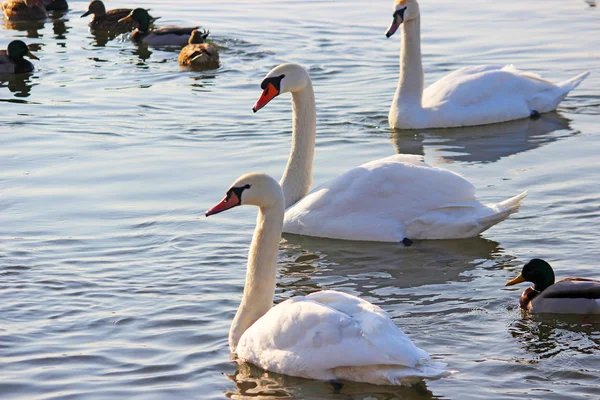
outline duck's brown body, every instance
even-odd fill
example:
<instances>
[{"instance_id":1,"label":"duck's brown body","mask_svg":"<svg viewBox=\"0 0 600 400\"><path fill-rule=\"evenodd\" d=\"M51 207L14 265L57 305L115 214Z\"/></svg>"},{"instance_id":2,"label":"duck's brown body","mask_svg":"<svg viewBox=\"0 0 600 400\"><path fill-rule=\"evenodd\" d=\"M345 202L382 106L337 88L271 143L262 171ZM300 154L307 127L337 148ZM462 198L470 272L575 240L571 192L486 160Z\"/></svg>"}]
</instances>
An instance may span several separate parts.
<instances>
[{"instance_id":1,"label":"duck's brown body","mask_svg":"<svg viewBox=\"0 0 600 400\"><path fill-rule=\"evenodd\" d=\"M48 16L45 8L38 0L8 0L1 4L4 15L5 18L10 21L21 21L44 20Z\"/></svg>"},{"instance_id":2,"label":"duck's brown body","mask_svg":"<svg viewBox=\"0 0 600 400\"><path fill-rule=\"evenodd\" d=\"M180 65L191 67L197 69L214 69L219 67L219 57L217 49L209 43L205 43L205 40L209 33L210 32L201 32L194 30L191 35L188 44L180 52L178 59Z\"/></svg>"},{"instance_id":3,"label":"duck's brown body","mask_svg":"<svg viewBox=\"0 0 600 400\"><path fill-rule=\"evenodd\" d=\"M96 30L113 31L119 31L128 32L133 30L137 27L137 23L134 21L127 21L119 22L119 20L126 17L131 13L132 9L115 9L107 11L105 15L95 15L93 19L89 22L89 27Z\"/></svg>"}]
</instances>

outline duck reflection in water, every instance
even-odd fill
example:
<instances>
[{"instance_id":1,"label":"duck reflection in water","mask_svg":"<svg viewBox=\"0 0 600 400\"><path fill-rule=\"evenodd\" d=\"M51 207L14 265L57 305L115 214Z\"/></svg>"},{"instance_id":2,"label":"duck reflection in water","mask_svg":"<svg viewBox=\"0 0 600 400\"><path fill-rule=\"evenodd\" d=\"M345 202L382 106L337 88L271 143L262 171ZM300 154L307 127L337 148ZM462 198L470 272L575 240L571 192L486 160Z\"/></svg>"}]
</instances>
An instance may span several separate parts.
<instances>
[{"instance_id":1,"label":"duck reflection in water","mask_svg":"<svg viewBox=\"0 0 600 400\"><path fill-rule=\"evenodd\" d=\"M5 23L6 28L12 30L18 31L22 31L26 32L25 36L28 38L39 38L44 36L38 32L44 28L45 21L11 21L7 20Z\"/></svg>"},{"instance_id":2,"label":"duck reflection in water","mask_svg":"<svg viewBox=\"0 0 600 400\"><path fill-rule=\"evenodd\" d=\"M416 385L408 387L400 386L379 386L361 383L342 381L319 381L277 374L267 371L248 363L237 364L236 372L226 375L235 385L235 390L229 390L224 393L227 398L236 399L248 397L298 399L331 399L350 398L355 400L368 399L386 400L399 399L424 400L439 399L427 387L423 381Z\"/></svg>"},{"instance_id":3,"label":"duck reflection in water","mask_svg":"<svg viewBox=\"0 0 600 400\"><path fill-rule=\"evenodd\" d=\"M452 162L491 163L512 155L531 150L578 133L570 129L568 120L556 112L541 114L538 118L521 119L503 123L459 128L435 129L427 129L404 131L400 130L392 131L391 140L397 153L404 153L424 155L426 146L430 152L434 148L443 162Z\"/></svg>"},{"instance_id":4,"label":"duck reflection in water","mask_svg":"<svg viewBox=\"0 0 600 400\"><path fill-rule=\"evenodd\" d=\"M2 74L0 78L0 88L5 86L13 93L15 97L21 97L19 98L29 97L31 94L32 87L35 86L31 81L30 74L18 74L10 76L6 76L6 74Z\"/></svg>"}]
</instances>

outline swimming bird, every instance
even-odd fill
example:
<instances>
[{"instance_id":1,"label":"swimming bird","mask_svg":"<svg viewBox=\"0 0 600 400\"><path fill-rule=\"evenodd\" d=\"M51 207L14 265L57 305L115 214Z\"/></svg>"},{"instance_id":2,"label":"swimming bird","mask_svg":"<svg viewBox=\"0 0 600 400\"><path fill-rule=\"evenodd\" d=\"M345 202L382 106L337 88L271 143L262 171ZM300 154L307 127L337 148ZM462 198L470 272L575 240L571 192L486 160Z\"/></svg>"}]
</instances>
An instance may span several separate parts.
<instances>
[{"instance_id":1,"label":"swimming bird","mask_svg":"<svg viewBox=\"0 0 600 400\"><path fill-rule=\"evenodd\" d=\"M219 55L217 49L210 44L205 42L210 32L206 31L201 32L197 30L193 30L188 43L180 52L178 59L180 65L187 66L198 69L213 69L219 67Z\"/></svg>"},{"instance_id":2,"label":"swimming bird","mask_svg":"<svg viewBox=\"0 0 600 400\"><path fill-rule=\"evenodd\" d=\"M504 285L511 286L523 282L532 282L533 286L525 290L520 297L520 308L535 313L585 314L600 314L600 280L585 278L564 278L556 282L554 272L550 264L541 259L533 259L524 265L521 274Z\"/></svg>"},{"instance_id":3,"label":"swimming bird","mask_svg":"<svg viewBox=\"0 0 600 400\"><path fill-rule=\"evenodd\" d=\"M7 45L7 50L0 51L0 73L16 73L14 74L34 72L34 67L30 61L24 59L25 55L36 60L40 59L31 53L27 45L22 40L14 40Z\"/></svg>"},{"instance_id":4,"label":"swimming bird","mask_svg":"<svg viewBox=\"0 0 600 400\"><path fill-rule=\"evenodd\" d=\"M277 257L284 215L284 199L282 189L274 179L263 173L251 173L242 176L235 181L222 201L206 212L207 217L241 205L253 205L259 208L257 222L249 252L245 285L241 303L229 331L229 345L239 362L249 362L266 370L288 375L320 380L346 379L351 381L391 385L411 384L424 378L437 379L448 375L444 363L433 362L427 352L415 346L402 330L397 327L386 312L379 307L355 296L332 290L321 291L305 296L295 296L272 307L276 284Z\"/></svg>"},{"instance_id":5,"label":"swimming bird","mask_svg":"<svg viewBox=\"0 0 600 400\"><path fill-rule=\"evenodd\" d=\"M134 30L139 25L133 19L129 21L119 22L122 19L127 17L133 10L129 8L112 9L107 11L104 4L101 0L92 0L88 6L88 10L80 17L82 18L92 14L95 15L88 25L91 29L102 31L120 32L122 33ZM151 24L160 17L153 17L149 15L150 23Z\"/></svg>"},{"instance_id":6,"label":"swimming bird","mask_svg":"<svg viewBox=\"0 0 600 400\"><path fill-rule=\"evenodd\" d=\"M466 67L456 70L423 90L424 80L420 40L420 16L419 5L416 0L394 0L393 21L386 34L389 38L402 26L402 45L400 59L400 76L388 117L390 127L397 129L441 128L488 124L530 117L555 110L561 101L588 76L590 72L584 72L570 79L554 84L532 73L519 70L512 66L487 65Z\"/></svg>"},{"instance_id":7,"label":"swimming bird","mask_svg":"<svg viewBox=\"0 0 600 400\"><path fill-rule=\"evenodd\" d=\"M498 203L485 205L475 198L475 187L465 178L448 170L432 167L425 163L420 155L397 155L369 162L345 172L307 194L311 186L316 132L316 110L313 86L308 72L299 64L281 64L269 72L263 80L261 86L263 92L253 108L255 113L283 92L291 92L293 107L293 122L292 145L289 159L281 181L286 205L284 232L310 236L333 238L337 239L410 243L410 239L454 239L474 237L517 211L526 192Z\"/></svg>"},{"instance_id":8,"label":"swimming bird","mask_svg":"<svg viewBox=\"0 0 600 400\"><path fill-rule=\"evenodd\" d=\"M150 24L151 18L147 10L140 8L136 8L127 16L119 20L119 22L125 22L134 21L138 23L138 27L134 31L132 35L133 41L139 44L144 43L152 45L162 45L166 46L171 45L183 46L188 43L192 31L198 29L198 26L194 27L167 26L150 30Z\"/></svg>"},{"instance_id":9,"label":"swimming bird","mask_svg":"<svg viewBox=\"0 0 600 400\"><path fill-rule=\"evenodd\" d=\"M47 12L44 6L46 2L41 0L7 0L1 4L5 19L9 21L20 21L39 20L43 20L48 17Z\"/></svg>"}]
</instances>

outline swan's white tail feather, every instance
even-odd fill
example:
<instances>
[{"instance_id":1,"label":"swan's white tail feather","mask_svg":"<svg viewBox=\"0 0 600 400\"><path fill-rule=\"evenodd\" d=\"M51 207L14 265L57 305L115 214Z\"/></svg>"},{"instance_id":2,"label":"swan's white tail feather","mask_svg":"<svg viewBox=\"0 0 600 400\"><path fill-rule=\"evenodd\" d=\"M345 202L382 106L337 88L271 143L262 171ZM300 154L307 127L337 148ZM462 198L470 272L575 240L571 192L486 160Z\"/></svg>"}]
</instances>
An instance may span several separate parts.
<instances>
[{"instance_id":1,"label":"swan's white tail feather","mask_svg":"<svg viewBox=\"0 0 600 400\"><path fill-rule=\"evenodd\" d=\"M567 80L564 81L557 84L557 86L564 90L565 94L569 92L579 86L583 80L585 80L590 74L589 70L587 71Z\"/></svg>"},{"instance_id":2,"label":"swan's white tail feather","mask_svg":"<svg viewBox=\"0 0 600 400\"><path fill-rule=\"evenodd\" d=\"M351 381L369 383L379 385L412 385L424 379L436 380L450 375L452 373L444 368L448 365L441 362L437 362L426 361L426 362L417 364L414 368L398 365L377 365L357 367L338 367L332 370L337 379L343 379Z\"/></svg>"},{"instance_id":3,"label":"swan's white tail feather","mask_svg":"<svg viewBox=\"0 0 600 400\"><path fill-rule=\"evenodd\" d=\"M492 205L489 205L489 207L496 211L495 213L478 219L478 222L484 226L485 230L509 217L512 214L517 212L522 203L522 200L527 196L527 191L496 204Z\"/></svg>"}]
</instances>

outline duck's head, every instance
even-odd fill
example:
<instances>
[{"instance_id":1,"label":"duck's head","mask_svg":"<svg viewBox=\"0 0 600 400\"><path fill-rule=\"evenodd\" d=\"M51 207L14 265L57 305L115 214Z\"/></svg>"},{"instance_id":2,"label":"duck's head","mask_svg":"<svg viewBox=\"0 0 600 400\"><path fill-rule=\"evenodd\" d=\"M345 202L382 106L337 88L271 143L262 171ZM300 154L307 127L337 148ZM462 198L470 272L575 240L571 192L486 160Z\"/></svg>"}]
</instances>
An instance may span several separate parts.
<instances>
[{"instance_id":1,"label":"duck's head","mask_svg":"<svg viewBox=\"0 0 600 400\"><path fill-rule=\"evenodd\" d=\"M129 15L119 20L118 22L127 22L134 21L138 23L140 30L144 31L148 30L151 20L151 18L147 10L142 8L133 9Z\"/></svg>"},{"instance_id":2,"label":"duck's head","mask_svg":"<svg viewBox=\"0 0 600 400\"><path fill-rule=\"evenodd\" d=\"M99 16L105 15L106 13L105 7L102 1L98 0L92 0L88 6L88 10L80 17L82 18L92 14Z\"/></svg>"},{"instance_id":3,"label":"duck's head","mask_svg":"<svg viewBox=\"0 0 600 400\"><path fill-rule=\"evenodd\" d=\"M266 75L261 84L263 91L261 95L252 109L255 113L262 108L274 98L282 93L300 91L310 84L310 78L307 71L300 65L292 63L286 63L278 66L273 69Z\"/></svg>"},{"instance_id":4,"label":"duck's head","mask_svg":"<svg viewBox=\"0 0 600 400\"><path fill-rule=\"evenodd\" d=\"M19 40L11 41L7 47L7 54L10 59L14 61L17 61L22 59L26 56L32 59L39 60L39 58L30 52L29 48L23 41Z\"/></svg>"},{"instance_id":5,"label":"duck's head","mask_svg":"<svg viewBox=\"0 0 600 400\"><path fill-rule=\"evenodd\" d=\"M210 31L206 30L201 31L197 30L193 30L191 33L188 43L189 44L202 44L206 42L206 40L210 33Z\"/></svg>"},{"instance_id":6,"label":"duck's head","mask_svg":"<svg viewBox=\"0 0 600 400\"><path fill-rule=\"evenodd\" d=\"M223 200L206 212L207 217L241 205L253 205L262 208L269 208L278 204L283 208L283 193L279 184L271 177L265 173L257 172L246 174L238 178L231 186Z\"/></svg>"},{"instance_id":7,"label":"duck's head","mask_svg":"<svg viewBox=\"0 0 600 400\"><path fill-rule=\"evenodd\" d=\"M505 286L510 286L524 282L532 282L534 285L534 289L541 292L548 287L554 284L555 280L555 276L552 267L546 261L539 259L533 259L525 264L521 273L515 278L505 284Z\"/></svg>"},{"instance_id":8,"label":"duck's head","mask_svg":"<svg viewBox=\"0 0 600 400\"><path fill-rule=\"evenodd\" d=\"M418 18L419 16L419 6L416 0L395 0L394 3L393 19L392 23L386 32L386 37L391 37L397 30L403 22Z\"/></svg>"}]
</instances>

